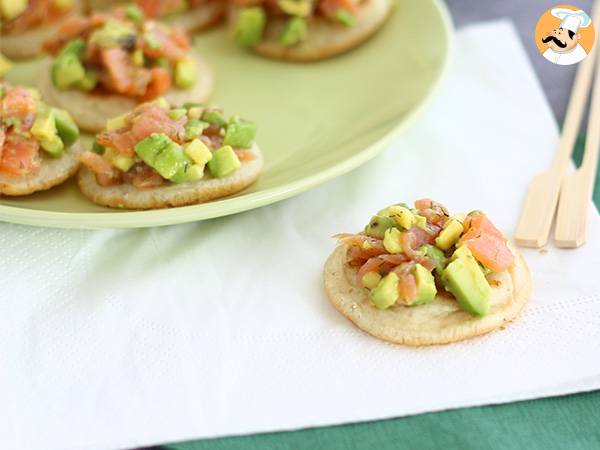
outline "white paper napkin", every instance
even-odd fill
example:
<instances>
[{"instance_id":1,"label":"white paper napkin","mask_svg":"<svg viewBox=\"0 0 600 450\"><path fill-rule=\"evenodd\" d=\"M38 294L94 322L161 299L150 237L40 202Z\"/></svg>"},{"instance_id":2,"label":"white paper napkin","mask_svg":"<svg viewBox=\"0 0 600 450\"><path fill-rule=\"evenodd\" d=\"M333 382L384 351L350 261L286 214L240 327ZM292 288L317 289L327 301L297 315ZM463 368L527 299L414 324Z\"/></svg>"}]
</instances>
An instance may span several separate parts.
<instances>
[{"instance_id":1,"label":"white paper napkin","mask_svg":"<svg viewBox=\"0 0 600 450\"><path fill-rule=\"evenodd\" d=\"M557 141L557 126L511 25L503 22L467 28L458 33L454 61L448 78L428 113L381 156L351 174L291 200L240 215L197 224L135 231L68 231L0 224L0 341L0 446L13 449L101 449L140 446L162 442L359 421L600 388L600 292L597 272L600 265L600 219L593 209L589 243L579 250L525 251L534 278L534 296L521 317L504 331L451 346L416 349L385 344L360 332L330 306L322 289L321 267L336 243L329 237L337 232L360 230L373 211L392 202L432 196L456 211L483 208L500 228L511 236L530 177L548 165Z\"/></svg>"}]
</instances>

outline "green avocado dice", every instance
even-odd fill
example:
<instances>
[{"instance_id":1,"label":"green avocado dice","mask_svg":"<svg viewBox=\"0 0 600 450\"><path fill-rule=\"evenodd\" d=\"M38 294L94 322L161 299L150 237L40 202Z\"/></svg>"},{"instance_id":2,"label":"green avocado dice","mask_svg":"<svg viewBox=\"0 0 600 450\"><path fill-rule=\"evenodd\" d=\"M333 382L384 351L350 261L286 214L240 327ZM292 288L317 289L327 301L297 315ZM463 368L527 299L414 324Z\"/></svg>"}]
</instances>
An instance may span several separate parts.
<instances>
[{"instance_id":1,"label":"green avocado dice","mask_svg":"<svg viewBox=\"0 0 600 450\"><path fill-rule=\"evenodd\" d=\"M301 17L296 16L290 18L285 25L284 29L279 38L280 44L285 47L290 47L298 44L306 39L308 34L308 28L307 23L305 19Z\"/></svg>"},{"instance_id":2,"label":"green avocado dice","mask_svg":"<svg viewBox=\"0 0 600 450\"><path fill-rule=\"evenodd\" d=\"M208 167L211 175L217 178L222 178L232 174L241 167L241 163L231 146L225 146L213 152L213 157L208 163Z\"/></svg>"},{"instance_id":3,"label":"green avocado dice","mask_svg":"<svg viewBox=\"0 0 600 450\"><path fill-rule=\"evenodd\" d=\"M0 15L8 21L14 19L25 12L27 10L28 4L28 0L0 0Z\"/></svg>"},{"instance_id":4,"label":"green avocado dice","mask_svg":"<svg viewBox=\"0 0 600 450\"><path fill-rule=\"evenodd\" d=\"M150 136L136 144L135 149L138 156L147 164L153 168L157 157L163 150L173 142L166 134L160 133L152 133Z\"/></svg>"},{"instance_id":5,"label":"green avocado dice","mask_svg":"<svg viewBox=\"0 0 600 450\"><path fill-rule=\"evenodd\" d=\"M178 88L183 89L189 89L193 87L196 83L198 78L197 67L195 62L191 57L186 57L176 62L174 70L174 78L175 84Z\"/></svg>"},{"instance_id":6,"label":"green avocado dice","mask_svg":"<svg viewBox=\"0 0 600 450\"><path fill-rule=\"evenodd\" d=\"M421 252L426 256L432 259L436 265L435 271L437 275L441 276L448 262L448 259L445 254L441 250L434 246L430 244L426 244L417 249Z\"/></svg>"},{"instance_id":7,"label":"green avocado dice","mask_svg":"<svg viewBox=\"0 0 600 450\"><path fill-rule=\"evenodd\" d=\"M86 49L86 45L85 41L81 38L76 38L67 42L61 50L57 56L68 54L74 54L79 60L83 59Z\"/></svg>"},{"instance_id":8,"label":"green avocado dice","mask_svg":"<svg viewBox=\"0 0 600 450\"><path fill-rule=\"evenodd\" d=\"M356 16L349 12L348 10L342 8L337 11L337 12L335 16L336 20L341 24L347 27L352 27L356 22Z\"/></svg>"},{"instance_id":9,"label":"green avocado dice","mask_svg":"<svg viewBox=\"0 0 600 450\"><path fill-rule=\"evenodd\" d=\"M55 123L54 111L50 108L44 108L39 111L36 118L30 131L33 136L39 141L49 141L53 139L57 134L57 129Z\"/></svg>"},{"instance_id":10,"label":"green avocado dice","mask_svg":"<svg viewBox=\"0 0 600 450\"><path fill-rule=\"evenodd\" d=\"M125 9L126 18L137 24L141 24L144 20L145 19L143 11L137 5L133 4L128 4Z\"/></svg>"},{"instance_id":11,"label":"green avocado dice","mask_svg":"<svg viewBox=\"0 0 600 450\"><path fill-rule=\"evenodd\" d=\"M89 39L89 43L97 45L103 48L117 48L121 47L125 44L131 42L135 43L136 37L136 31L134 26L129 22L109 19L102 27L92 32Z\"/></svg>"},{"instance_id":12,"label":"green avocado dice","mask_svg":"<svg viewBox=\"0 0 600 450\"><path fill-rule=\"evenodd\" d=\"M201 136L204 130L210 126L210 124L206 122L200 120L194 119L190 119L186 124L184 128L185 130L185 141L191 141Z\"/></svg>"},{"instance_id":13,"label":"green avocado dice","mask_svg":"<svg viewBox=\"0 0 600 450\"><path fill-rule=\"evenodd\" d=\"M179 183L192 182L199 180L204 176L204 165L193 164L191 161L187 161L183 165L182 164L177 172L170 180L175 183Z\"/></svg>"},{"instance_id":14,"label":"green avocado dice","mask_svg":"<svg viewBox=\"0 0 600 450\"><path fill-rule=\"evenodd\" d=\"M414 305L421 305L431 303L434 299L437 293L437 290L434 277L425 267L420 264L416 264L414 270L413 274L415 278L417 290L417 297L413 304Z\"/></svg>"},{"instance_id":15,"label":"green avocado dice","mask_svg":"<svg viewBox=\"0 0 600 450\"><path fill-rule=\"evenodd\" d=\"M253 47L259 44L262 40L266 24L266 14L262 7L258 6L244 8L240 11L233 28L234 37L238 44L244 47Z\"/></svg>"},{"instance_id":16,"label":"green avocado dice","mask_svg":"<svg viewBox=\"0 0 600 450\"><path fill-rule=\"evenodd\" d=\"M443 228L436 239L435 238L435 243L437 247L443 250L447 250L451 248L459 239L464 229L462 223L458 219L453 217L448 220L444 225Z\"/></svg>"},{"instance_id":17,"label":"green avocado dice","mask_svg":"<svg viewBox=\"0 0 600 450\"><path fill-rule=\"evenodd\" d=\"M224 145L229 145L236 148L249 148L253 145L256 134L256 126L253 122L239 121L227 125L226 133L224 139Z\"/></svg>"},{"instance_id":18,"label":"green avocado dice","mask_svg":"<svg viewBox=\"0 0 600 450\"><path fill-rule=\"evenodd\" d=\"M182 147L172 141L168 146L161 151L156 157L153 167L162 177L169 180L174 177L179 172L184 169L185 165L188 164L188 160L183 153Z\"/></svg>"},{"instance_id":19,"label":"green avocado dice","mask_svg":"<svg viewBox=\"0 0 600 450\"><path fill-rule=\"evenodd\" d=\"M221 127L227 125L227 121L224 116L220 111L214 110L209 110L204 112L201 119L206 122L213 125L217 125Z\"/></svg>"},{"instance_id":20,"label":"green avocado dice","mask_svg":"<svg viewBox=\"0 0 600 450\"><path fill-rule=\"evenodd\" d=\"M79 138L80 132L78 127L70 115L67 111L61 109L53 108L56 129L59 136L63 142L66 147L69 147L75 143Z\"/></svg>"},{"instance_id":21,"label":"green avocado dice","mask_svg":"<svg viewBox=\"0 0 600 450\"><path fill-rule=\"evenodd\" d=\"M64 153L64 144L58 135L56 134L49 139L40 141L41 147L52 156L57 158L62 156Z\"/></svg>"},{"instance_id":22,"label":"green avocado dice","mask_svg":"<svg viewBox=\"0 0 600 450\"><path fill-rule=\"evenodd\" d=\"M184 108L177 108L175 109L171 109L168 114L170 118L174 120L178 120L187 115L187 110Z\"/></svg>"},{"instance_id":23,"label":"green avocado dice","mask_svg":"<svg viewBox=\"0 0 600 450\"><path fill-rule=\"evenodd\" d=\"M66 90L84 80L86 76L86 71L78 57L72 53L64 53L57 56L52 65L52 80L54 85L61 90Z\"/></svg>"},{"instance_id":24,"label":"green avocado dice","mask_svg":"<svg viewBox=\"0 0 600 450\"><path fill-rule=\"evenodd\" d=\"M389 217L382 215L376 215L371 218L369 224L365 228L365 234L368 236L380 239L384 239L385 232L387 229L392 228L395 224L393 220Z\"/></svg>"},{"instance_id":25,"label":"green avocado dice","mask_svg":"<svg viewBox=\"0 0 600 450\"><path fill-rule=\"evenodd\" d=\"M76 83L75 86L77 88L87 92L92 91L97 85L99 80L97 72L92 70L86 70L85 73L84 78Z\"/></svg>"},{"instance_id":26,"label":"green avocado dice","mask_svg":"<svg viewBox=\"0 0 600 450\"><path fill-rule=\"evenodd\" d=\"M378 284L370 293L370 298L373 304L379 309L386 309L393 305L398 299L398 284L399 280L397 274L390 272L380 280Z\"/></svg>"},{"instance_id":27,"label":"green avocado dice","mask_svg":"<svg viewBox=\"0 0 600 450\"><path fill-rule=\"evenodd\" d=\"M489 303L492 292L491 288L477 262L472 256L466 256L462 257L458 257L447 266L442 275L442 281L446 289L453 294L463 309L469 313L476 316L484 316L488 313L490 305Z\"/></svg>"}]
</instances>

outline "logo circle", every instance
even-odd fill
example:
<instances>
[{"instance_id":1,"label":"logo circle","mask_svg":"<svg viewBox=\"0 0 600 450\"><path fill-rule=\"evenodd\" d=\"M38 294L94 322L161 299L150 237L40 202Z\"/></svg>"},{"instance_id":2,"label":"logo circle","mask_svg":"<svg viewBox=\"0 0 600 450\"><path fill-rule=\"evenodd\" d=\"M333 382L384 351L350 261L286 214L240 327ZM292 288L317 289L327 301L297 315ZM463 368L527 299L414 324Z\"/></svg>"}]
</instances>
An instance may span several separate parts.
<instances>
[{"instance_id":1,"label":"logo circle","mask_svg":"<svg viewBox=\"0 0 600 450\"><path fill-rule=\"evenodd\" d=\"M585 59L592 49L595 43L595 29L590 16L584 10L572 5L557 5L545 11L540 17L536 25L534 37L538 50L543 57L550 62L559 65L569 65L576 64Z\"/></svg>"}]
</instances>

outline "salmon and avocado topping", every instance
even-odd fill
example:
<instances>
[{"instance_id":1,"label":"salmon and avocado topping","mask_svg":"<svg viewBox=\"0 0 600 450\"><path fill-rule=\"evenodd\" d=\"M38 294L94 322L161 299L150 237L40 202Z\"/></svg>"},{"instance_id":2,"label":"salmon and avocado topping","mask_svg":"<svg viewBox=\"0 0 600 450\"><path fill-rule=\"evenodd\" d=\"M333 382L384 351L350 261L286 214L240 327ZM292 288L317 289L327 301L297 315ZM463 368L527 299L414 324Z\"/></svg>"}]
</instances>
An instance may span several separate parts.
<instances>
[{"instance_id":1,"label":"salmon and avocado topping","mask_svg":"<svg viewBox=\"0 0 600 450\"><path fill-rule=\"evenodd\" d=\"M239 9L233 28L234 37L240 46L247 47L255 47L262 42L266 26L271 18L283 18L286 22L279 36L279 44L284 47L293 47L309 38L309 22L317 17L322 18L328 22L343 27L351 27L355 24L360 5L369 0L234 0L232 4Z\"/></svg>"},{"instance_id":2,"label":"salmon and avocado topping","mask_svg":"<svg viewBox=\"0 0 600 450\"><path fill-rule=\"evenodd\" d=\"M40 170L44 157L59 158L79 139L79 129L70 116L66 111L49 106L41 100L38 92L34 89L18 86L13 86L5 82L0 82L0 174L18 177L36 174Z\"/></svg>"},{"instance_id":3,"label":"salmon and avocado topping","mask_svg":"<svg viewBox=\"0 0 600 450\"><path fill-rule=\"evenodd\" d=\"M227 118L220 109L206 107L200 104L191 103L180 106L171 106L164 98L141 104L133 112L108 120L104 131L96 136L92 151L88 151L81 156L81 162L95 174L98 184L106 186L130 183L139 189L198 181L204 177L206 168L210 177L223 178L232 175L246 162L254 159L253 147L256 133L255 124L235 116Z\"/></svg>"},{"instance_id":4,"label":"salmon and avocado topping","mask_svg":"<svg viewBox=\"0 0 600 450\"><path fill-rule=\"evenodd\" d=\"M366 226L363 232L356 234L340 234L335 236L347 249L347 265L358 269L356 284L369 290L370 300L374 307L386 310L394 305L415 306L431 303L439 292L445 292L456 300L462 309L475 316L484 317L489 311L492 288L487 278L491 273L506 271L513 265L515 258L502 234L482 211L475 211L468 214L450 216L444 205L428 199L415 201L413 209L403 203L390 206L378 212Z\"/></svg>"},{"instance_id":5,"label":"salmon and avocado topping","mask_svg":"<svg viewBox=\"0 0 600 450\"><path fill-rule=\"evenodd\" d=\"M135 5L115 9L111 14L97 13L90 17L74 16L63 22L55 38L45 43L45 49L55 56L52 66L52 82L59 91L72 89L99 94L116 94L142 101L152 100L165 94L173 87L181 89L191 89L196 83L198 76L196 63L190 53L191 45L189 38L183 30L157 22L146 20L140 8Z\"/></svg>"},{"instance_id":6,"label":"salmon and avocado topping","mask_svg":"<svg viewBox=\"0 0 600 450\"><path fill-rule=\"evenodd\" d=\"M24 32L40 26L46 25L55 22L63 17L74 9L75 4L75 0L0 0L0 30L2 34L16 34Z\"/></svg>"}]
</instances>

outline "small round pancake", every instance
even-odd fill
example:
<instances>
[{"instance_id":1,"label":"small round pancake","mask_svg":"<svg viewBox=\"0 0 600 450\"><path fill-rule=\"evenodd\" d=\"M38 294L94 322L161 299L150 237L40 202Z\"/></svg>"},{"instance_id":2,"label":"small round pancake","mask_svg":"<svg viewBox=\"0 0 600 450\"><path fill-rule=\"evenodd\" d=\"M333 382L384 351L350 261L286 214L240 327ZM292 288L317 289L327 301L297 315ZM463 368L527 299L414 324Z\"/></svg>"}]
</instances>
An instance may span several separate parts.
<instances>
[{"instance_id":1,"label":"small round pancake","mask_svg":"<svg viewBox=\"0 0 600 450\"><path fill-rule=\"evenodd\" d=\"M242 163L241 167L233 174L224 178L212 178L206 177L196 182L179 184L150 188L139 189L130 184L124 184L112 186L102 186L97 183L95 175L83 165L78 175L79 187L83 194L97 204L114 208L137 209L157 209L201 203L234 194L244 189L256 181L262 171L263 163L263 157L258 146L254 145L252 150L256 156L254 160Z\"/></svg>"},{"instance_id":2,"label":"small round pancake","mask_svg":"<svg viewBox=\"0 0 600 450\"><path fill-rule=\"evenodd\" d=\"M59 18L56 22L33 28L24 32L11 34L0 34L0 52L11 59L25 59L34 57L42 54L42 46L45 41L55 36L63 20ZM78 12L82 10L81 2L77 1L74 6L74 12Z\"/></svg>"},{"instance_id":3,"label":"small round pancake","mask_svg":"<svg viewBox=\"0 0 600 450\"><path fill-rule=\"evenodd\" d=\"M204 30L220 22L225 15L226 7L226 1L222 0L208 0L205 4L190 10L183 13L175 14L164 19L165 22L173 26L179 27L189 32Z\"/></svg>"},{"instance_id":4,"label":"small round pancake","mask_svg":"<svg viewBox=\"0 0 600 450\"><path fill-rule=\"evenodd\" d=\"M209 28L221 21L225 14L227 3L225 0L207 0L205 4L181 13L169 15L159 20L167 23L172 26L176 26L181 28L188 32L197 31ZM90 13L95 10L105 10L119 3L123 4L125 2L110 0L88 0L87 5L87 9Z\"/></svg>"},{"instance_id":5,"label":"small round pancake","mask_svg":"<svg viewBox=\"0 0 600 450\"><path fill-rule=\"evenodd\" d=\"M391 14L393 7L393 0L368 0L367 4L361 5L355 26L350 27L334 24L321 18L317 18L309 22L308 39L301 43L292 47L284 47L279 44L279 37L285 25L285 19L269 20L265 33L265 39L254 49L257 53L270 58L294 61L313 61L325 59L348 51L358 46L377 32ZM234 21L236 14L233 10L230 17Z\"/></svg>"},{"instance_id":6,"label":"small round pancake","mask_svg":"<svg viewBox=\"0 0 600 450\"><path fill-rule=\"evenodd\" d=\"M109 95L103 96L90 94L77 90L71 90L61 91L54 86L51 79L51 61L48 61L42 69L38 86L41 94L48 102L68 111L81 129L94 133L102 131L106 124L106 120L132 111L139 103L133 99L118 95ZM195 86L189 90L185 90L173 88L165 97L171 104L180 105L187 101L206 102L209 98L214 88L214 74L211 68L197 53L194 57L199 77Z\"/></svg>"},{"instance_id":7,"label":"small round pancake","mask_svg":"<svg viewBox=\"0 0 600 450\"><path fill-rule=\"evenodd\" d=\"M410 306L395 305L385 310L380 310L371 304L368 289L357 287L352 281L356 278L357 270L346 265L346 246L339 246L327 260L324 271L325 288L330 300L336 309L361 329L378 338L393 343L414 346L419 346L451 343L475 337L504 327L517 316L529 299L531 292L531 281L528 268L522 256L511 245L511 250L515 255L515 263L509 270L488 277L493 292L490 302L490 312L483 318L474 317L463 310L453 298L443 295L438 295L431 304L408 307Z\"/></svg>"},{"instance_id":8,"label":"small round pancake","mask_svg":"<svg viewBox=\"0 0 600 450\"><path fill-rule=\"evenodd\" d=\"M54 158L44 155L42 163L39 172L33 175L15 177L2 174L0 174L0 195L13 196L22 196L49 189L62 183L75 174L79 168L80 163L79 158L85 149L81 143L77 142L65 152L63 156L59 158Z\"/></svg>"}]
</instances>

